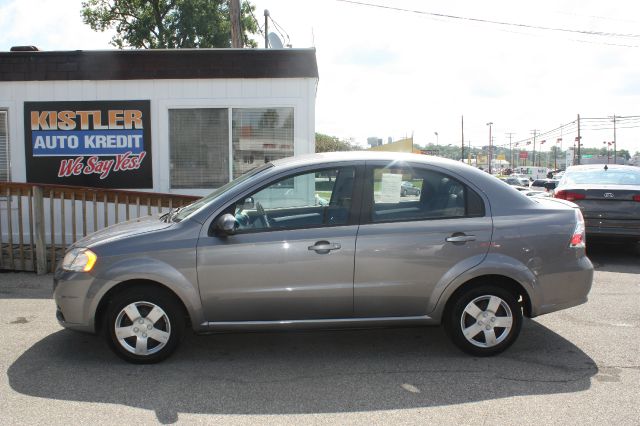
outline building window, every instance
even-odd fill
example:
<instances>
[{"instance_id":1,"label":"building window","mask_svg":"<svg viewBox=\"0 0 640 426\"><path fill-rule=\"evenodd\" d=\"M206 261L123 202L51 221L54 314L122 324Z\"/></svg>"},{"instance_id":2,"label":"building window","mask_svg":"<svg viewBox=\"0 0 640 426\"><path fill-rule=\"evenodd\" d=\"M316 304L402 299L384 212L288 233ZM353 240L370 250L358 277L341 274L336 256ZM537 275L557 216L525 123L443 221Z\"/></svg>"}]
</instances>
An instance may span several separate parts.
<instances>
[{"instance_id":1,"label":"building window","mask_svg":"<svg viewBox=\"0 0 640 426\"><path fill-rule=\"evenodd\" d=\"M233 169L233 178L236 178L248 171L264 163L293 155L294 151L294 108L233 108L232 113Z\"/></svg>"},{"instance_id":2,"label":"building window","mask_svg":"<svg viewBox=\"0 0 640 426\"><path fill-rule=\"evenodd\" d=\"M9 181L10 177L10 155L9 150L8 127L8 114L6 110L0 110L0 181Z\"/></svg>"},{"instance_id":3,"label":"building window","mask_svg":"<svg viewBox=\"0 0 640 426\"><path fill-rule=\"evenodd\" d=\"M214 188L219 187L229 182L229 141L228 108L202 108L198 109L169 109L170 177L171 188Z\"/></svg>"}]
</instances>

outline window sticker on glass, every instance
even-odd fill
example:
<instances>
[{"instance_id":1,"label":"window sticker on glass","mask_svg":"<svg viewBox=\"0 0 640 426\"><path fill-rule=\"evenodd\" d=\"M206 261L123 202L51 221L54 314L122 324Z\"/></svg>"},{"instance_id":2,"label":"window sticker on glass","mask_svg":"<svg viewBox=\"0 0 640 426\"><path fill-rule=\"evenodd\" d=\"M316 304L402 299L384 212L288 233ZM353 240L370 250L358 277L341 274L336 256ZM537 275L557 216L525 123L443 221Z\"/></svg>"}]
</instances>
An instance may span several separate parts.
<instances>
[{"instance_id":1,"label":"window sticker on glass","mask_svg":"<svg viewBox=\"0 0 640 426\"><path fill-rule=\"evenodd\" d=\"M379 202L384 203L396 203L400 202L401 190L402 178L402 174L383 173L381 181L380 193Z\"/></svg>"}]
</instances>

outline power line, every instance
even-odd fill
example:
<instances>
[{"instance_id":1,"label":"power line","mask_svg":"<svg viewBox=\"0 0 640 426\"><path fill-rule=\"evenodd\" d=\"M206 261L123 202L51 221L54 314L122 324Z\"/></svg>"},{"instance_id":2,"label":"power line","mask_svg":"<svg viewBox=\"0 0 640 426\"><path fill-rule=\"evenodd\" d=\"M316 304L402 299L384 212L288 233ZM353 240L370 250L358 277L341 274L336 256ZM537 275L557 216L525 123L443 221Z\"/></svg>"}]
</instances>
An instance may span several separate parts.
<instances>
[{"instance_id":1,"label":"power line","mask_svg":"<svg viewBox=\"0 0 640 426\"><path fill-rule=\"evenodd\" d=\"M460 20L505 26L509 26L539 30L572 33L595 36L633 38L640 38L640 34L624 33L618 33L598 31L574 29L533 25L502 21L497 21L479 18L468 17L432 12L423 11L390 6L350 0L337 0L337 1L356 5L397 11L401 12L412 13L434 17L456 20Z\"/></svg>"},{"instance_id":2,"label":"power line","mask_svg":"<svg viewBox=\"0 0 640 426\"><path fill-rule=\"evenodd\" d=\"M249 10L252 17L258 29L258 31L264 38L264 31L262 26L259 22L255 16L251 7L249 7Z\"/></svg>"},{"instance_id":3,"label":"power line","mask_svg":"<svg viewBox=\"0 0 640 426\"><path fill-rule=\"evenodd\" d=\"M270 16L269 18L274 25L274 27L279 34L284 39L286 35L287 42L286 44L291 47L291 42L290 38L288 34L285 29L281 26ZM284 32L284 36L283 34L282 32Z\"/></svg>"}]
</instances>

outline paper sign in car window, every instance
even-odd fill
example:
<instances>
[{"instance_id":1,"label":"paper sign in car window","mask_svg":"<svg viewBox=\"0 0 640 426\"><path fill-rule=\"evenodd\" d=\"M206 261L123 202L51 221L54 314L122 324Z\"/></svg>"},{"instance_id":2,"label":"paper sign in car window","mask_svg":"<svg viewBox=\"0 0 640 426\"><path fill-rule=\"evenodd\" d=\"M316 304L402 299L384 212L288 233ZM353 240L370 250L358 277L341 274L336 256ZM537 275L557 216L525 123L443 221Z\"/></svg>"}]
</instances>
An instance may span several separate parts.
<instances>
[{"instance_id":1,"label":"paper sign in car window","mask_svg":"<svg viewBox=\"0 0 640 426\"><path fill-rule=\"evenodd\" d=\"M399 203L400 201L402 178L402 174L383 173L381 181L381 189L379 198L377 197L379 201L377 202L386 203Z\"/></svg>"}]
</instances>

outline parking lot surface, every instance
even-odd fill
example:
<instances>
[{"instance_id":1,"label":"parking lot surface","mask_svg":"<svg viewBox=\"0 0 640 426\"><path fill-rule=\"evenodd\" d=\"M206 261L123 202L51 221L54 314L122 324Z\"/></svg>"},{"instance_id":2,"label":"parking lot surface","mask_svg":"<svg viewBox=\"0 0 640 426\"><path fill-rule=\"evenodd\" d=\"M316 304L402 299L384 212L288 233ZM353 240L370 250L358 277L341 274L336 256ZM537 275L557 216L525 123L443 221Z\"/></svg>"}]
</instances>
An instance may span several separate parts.
<instances>
[{"instance_id":1,"label":"parking lot surface","mask_svg":"<svg viewBox=\"0 0 640 426\"><path fill-rule=\"evenodd\" d=\"M328 331L220 334L205 336L188 335L178 351L162 364L142 366L129 365L112 354L102 338L63 330L55 320L55 307L51 297L51 276L9 273L0 273L0 369L0 425L27 424L204 423L246 424L253 423L286 424L537 424L640 424L640 259L624 246L592 245L588 251L597 271L588 304L525 321L520 339L504 354L491 358L474 358L457 351L439 327Z\"/></svg>"}]
</instances>

